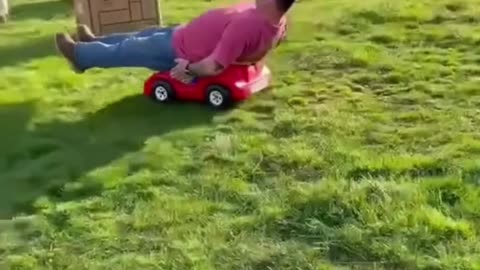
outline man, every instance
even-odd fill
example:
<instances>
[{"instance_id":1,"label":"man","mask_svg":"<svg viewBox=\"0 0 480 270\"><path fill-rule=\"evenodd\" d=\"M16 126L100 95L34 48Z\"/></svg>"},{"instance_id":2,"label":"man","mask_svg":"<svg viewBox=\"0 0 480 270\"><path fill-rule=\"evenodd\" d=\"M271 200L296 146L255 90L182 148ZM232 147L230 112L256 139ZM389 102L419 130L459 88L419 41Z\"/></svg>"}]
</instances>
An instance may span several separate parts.
<instances>
[{"instance_id":1,"label":"man","mask_svg":"<svg viewBox=\"0 0 480 270\"><path fill-rule=\"evenodd\" d=\"M89 68L142 67L160 71L170 71L173 77L184 82L189 82L195 77L212 76L220 73L232 64L249 63L255 63L264 58L284 37L286 25L286 14L296 0L256 0L255 4L240 4L225 8L219 8L208 11L185 25L169 28L153 28L132 34L120 34L101 37L95 37L87 27L81 25L77 30L77 42L67 34L60 33L56 35L56 44L59 51L70 63L77 72L83 72Z\"/></svg>"}]
</instances>

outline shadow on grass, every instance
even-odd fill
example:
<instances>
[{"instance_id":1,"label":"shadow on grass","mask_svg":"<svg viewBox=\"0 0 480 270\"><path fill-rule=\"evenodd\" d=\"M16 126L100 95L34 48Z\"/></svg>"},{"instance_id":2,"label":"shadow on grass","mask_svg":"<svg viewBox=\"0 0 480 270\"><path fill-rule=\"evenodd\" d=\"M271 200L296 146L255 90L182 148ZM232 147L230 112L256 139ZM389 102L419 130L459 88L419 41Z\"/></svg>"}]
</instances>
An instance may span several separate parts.
<instances>
[{"instance_id":1,"label":"shadow on grass","mask_svg":"<svg viewBox=\"0 0 480 270\"><path fill-rule=\"evenodd\" d=\"M61 0L56 0L52 1L47 1L28 3L24 3L12 6L10 14L11 14L12 21L18 21L32 19L49 20L59 16L64 17L69 16L72 12L72 7L67 1Z\"/></svg>"},{"instance_id":2,"label":"shadow on grass","mask_svg":"<svg viewBox=\"0 0 480 270\"><path fill-rule=\"evenodd\" d=\"M53 36L43 36L39 37L27 39L20 44L17 44L9 46L0 46L0 68L10 66L27 61L52 55L55 53L55 47L54 40Z\"/></svg>"},{"instance_id":3,"label":"shadow on grass","mask_svg":"<svg viewBox=\"0 0 480 270\"><path fill-rule=\"evenodd\" d=\"M93 114L82 121L71 123L60 122L38 125L33 131L26 128L33 111L33 105L29 104L1 107L0 112L0 126L2 126L2 137L0 148L0 218L10 218L19 213L30 213L34 211L33 202L40 197L45 195L60 199L74 199L84 196L90 196L101 191L101 187L92 186L78 192L87 194L66 195L70 198L62 198L62 187L67 183L75 180L96 168L101 167L121 157L130 152L141 149L145 142L149 137L161 135L172 131L210 123L214 113L201 105L161 106L147 102L143 96L131 96L115 103Z\"/></svg>"}]
</instances>

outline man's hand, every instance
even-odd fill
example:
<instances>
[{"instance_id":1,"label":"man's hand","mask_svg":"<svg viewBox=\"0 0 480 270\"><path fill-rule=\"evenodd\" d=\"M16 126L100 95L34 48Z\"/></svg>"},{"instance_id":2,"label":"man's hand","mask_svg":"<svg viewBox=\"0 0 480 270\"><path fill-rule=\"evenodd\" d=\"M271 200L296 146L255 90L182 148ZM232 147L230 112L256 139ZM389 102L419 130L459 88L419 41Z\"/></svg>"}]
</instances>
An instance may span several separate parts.
<instances>
[{"instance_id":1,"label":"man's hand","mask_svg":"<svg viewBox=\"0 0 480 270\"><path fill-rule=\"evenodd\" d=\"M174 59L177 64L170 72L171 77L172 77L186 84L187 84L192 82L194 78L192 75L188 74L187 66L189 63L187 60L183 59Z\"/></svg>"}]
</instances>

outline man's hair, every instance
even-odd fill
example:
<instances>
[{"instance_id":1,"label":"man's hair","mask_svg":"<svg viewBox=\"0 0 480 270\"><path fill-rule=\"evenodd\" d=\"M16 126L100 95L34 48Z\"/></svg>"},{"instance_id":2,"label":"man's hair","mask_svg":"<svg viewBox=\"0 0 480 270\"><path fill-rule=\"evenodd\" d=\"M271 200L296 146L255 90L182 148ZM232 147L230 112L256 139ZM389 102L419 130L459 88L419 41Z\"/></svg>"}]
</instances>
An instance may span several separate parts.
<instances>
[{"instance_id":1,"label":"man's hair","mask_svg":"<svg viewBox=\"0 0 480 270\"><path fill-rule=\"evenodd\" d=\"M280 11L285 12L287 12L292 6L295 2L295 0L276 0L277 7L278 7Z\"/></svg>"}]
</instances>

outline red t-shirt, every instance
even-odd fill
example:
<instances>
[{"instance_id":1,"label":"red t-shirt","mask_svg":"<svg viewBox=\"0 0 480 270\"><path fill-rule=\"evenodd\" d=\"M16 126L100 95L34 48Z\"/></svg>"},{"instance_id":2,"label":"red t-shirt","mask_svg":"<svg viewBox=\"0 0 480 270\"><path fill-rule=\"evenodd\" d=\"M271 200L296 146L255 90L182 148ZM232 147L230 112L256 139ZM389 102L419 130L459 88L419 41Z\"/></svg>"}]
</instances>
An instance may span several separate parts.
<instances>
[{"instance_id":1,"label":"red t-shirt","mask_svg":"<svg viewBox=\"0 0 480 270\"><path fill-rule=\"evenodd\" d=\"M176 52L177 57L185 59L191 62L197 62L209 56L225 68L235 62L254 62L262 59L278 42L285 34L286 19L284 17L279 24L275 25L271 23L256 9L255 4L239 4L230 7L224 8L213 9L194 19L190 23L178 27L173 34L173 46Z\"/></svg>"}]
</instances>

